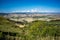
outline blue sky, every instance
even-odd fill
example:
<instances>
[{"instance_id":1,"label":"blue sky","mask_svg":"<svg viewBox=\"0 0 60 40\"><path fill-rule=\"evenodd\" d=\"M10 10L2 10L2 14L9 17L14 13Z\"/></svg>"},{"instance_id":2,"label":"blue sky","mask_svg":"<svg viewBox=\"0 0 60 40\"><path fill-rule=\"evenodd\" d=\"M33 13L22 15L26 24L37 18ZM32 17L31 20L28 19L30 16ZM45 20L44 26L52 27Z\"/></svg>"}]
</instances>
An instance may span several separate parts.
<instances>
[{"instance_id":1,"label":"blue sky","mask_svg":"<svg viewBox=\"0 0 60 40\"><path fill-rule=\"evenodd\" d=\"M35 12L35 11L39 12L43 11L41 12L48 11L52 11L57 12L55 11L59 12L60 10L60 0L0 0L0 12L16 12L14 11L18 12L22 12L20 11L25 12L23 11L31 12Z\"/></svg>"}]
</instances>

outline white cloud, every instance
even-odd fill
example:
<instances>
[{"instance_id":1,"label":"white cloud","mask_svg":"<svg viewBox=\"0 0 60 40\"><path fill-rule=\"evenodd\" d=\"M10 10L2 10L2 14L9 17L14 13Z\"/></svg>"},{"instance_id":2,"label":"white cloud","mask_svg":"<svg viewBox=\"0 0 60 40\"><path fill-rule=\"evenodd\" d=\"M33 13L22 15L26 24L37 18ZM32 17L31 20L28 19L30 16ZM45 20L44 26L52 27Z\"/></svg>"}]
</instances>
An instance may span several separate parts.
<instances>
[{"instance_id":1,"label":"white cloud","mask_svg":"<svg viewBox=\"0 0 60 40\"><path fill-rule=\"evenodd\" d=\"M28 9L23 10L19 10L13 11L11 12L59 12L56 10L50 10L46 9L46 10L39 8L41 9L36 8L35 9L31 9L27 10Z\"/></svg>"}]
</instances>

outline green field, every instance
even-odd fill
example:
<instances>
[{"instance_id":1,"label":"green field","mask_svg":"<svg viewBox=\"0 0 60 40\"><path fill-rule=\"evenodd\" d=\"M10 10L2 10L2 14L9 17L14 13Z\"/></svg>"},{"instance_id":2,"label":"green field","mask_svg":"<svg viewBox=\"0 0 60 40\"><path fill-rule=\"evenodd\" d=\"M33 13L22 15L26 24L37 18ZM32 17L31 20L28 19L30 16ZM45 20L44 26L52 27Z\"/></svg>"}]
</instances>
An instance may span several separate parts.
<instances>
[{"instance_id":1,"label":"green field","mask_svg":"<svg viewBox=\"0 0 60 40\"><path fill-rule=\"evenodd\" d=\"M0 16L0 40L60 40L60 21L58 20L53 20L48 22L46 21L36 20L29 23L27 22L21 22L26 25L25 27L21 28L19 26L15 25L17 23L15 22L10 21L5 18Z\"/></svg>"}]
</instances>

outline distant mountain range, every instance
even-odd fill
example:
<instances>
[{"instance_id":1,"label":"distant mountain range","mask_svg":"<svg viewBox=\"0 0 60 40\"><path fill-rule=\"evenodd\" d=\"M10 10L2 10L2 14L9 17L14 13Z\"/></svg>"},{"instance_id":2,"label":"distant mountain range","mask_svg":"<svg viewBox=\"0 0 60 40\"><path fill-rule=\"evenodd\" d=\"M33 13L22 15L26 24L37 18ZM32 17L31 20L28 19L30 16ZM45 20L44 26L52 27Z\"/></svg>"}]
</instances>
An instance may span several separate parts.
<instances>
[{"instance_id":1,"label":"distant mountain range","mask_svg":"<svg viewBox=\"0 0 60 40\"><path fill-rule=\"evenodd\" d=\"M0 13L0 16L11 14L44 14L55 15L60 15L60 13L58 12L55 13L51 12L15 12L13 13Z\"/></svg>"}]
</instances>

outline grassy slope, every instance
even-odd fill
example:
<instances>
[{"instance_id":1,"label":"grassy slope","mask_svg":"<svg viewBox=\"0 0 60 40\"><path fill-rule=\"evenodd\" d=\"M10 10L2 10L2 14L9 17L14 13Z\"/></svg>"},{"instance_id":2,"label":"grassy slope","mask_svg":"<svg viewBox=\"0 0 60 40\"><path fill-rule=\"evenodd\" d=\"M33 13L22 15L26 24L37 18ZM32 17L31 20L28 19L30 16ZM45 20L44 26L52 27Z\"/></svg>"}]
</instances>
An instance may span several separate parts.
<instances>
[{"instance_id":1,"label":"grassy slope","mask_svg":"<svg viewBox=\"0 0 60 40\"><path fill-rule=\"evenodd\" d=\"M21 30L18 28L14 28L16 27L14 22L11 22L9 21L5 18L0 16L0 31L8 32L19 32ZM17 30L18 30L19 31L17 31Z\"/></svg>"},{"instance_id":2,"label":"grassy slope","mask_svg":"<svg viewBox=\"0 0 60 40\"><path fill-rule=\"evenodd\" d=\"M39 39L40 40L40 37L47 36L60 36L60 24L59 26L60 22L60 21L52 21L48 22L42 21L37 21L39 20L29 23L29 25L21 29L22 28L17 28L15 27L15 23L13 22L8 21L6 18L0 17L0 31L7 32L12 32L13 33L14 32L21 33L17 36L21 35L20 36L22 40L28 39L29 40L29 39L34 40L38 40ZM59 24L56 24L57 23Z\"/></svg>"}]
</instances>

